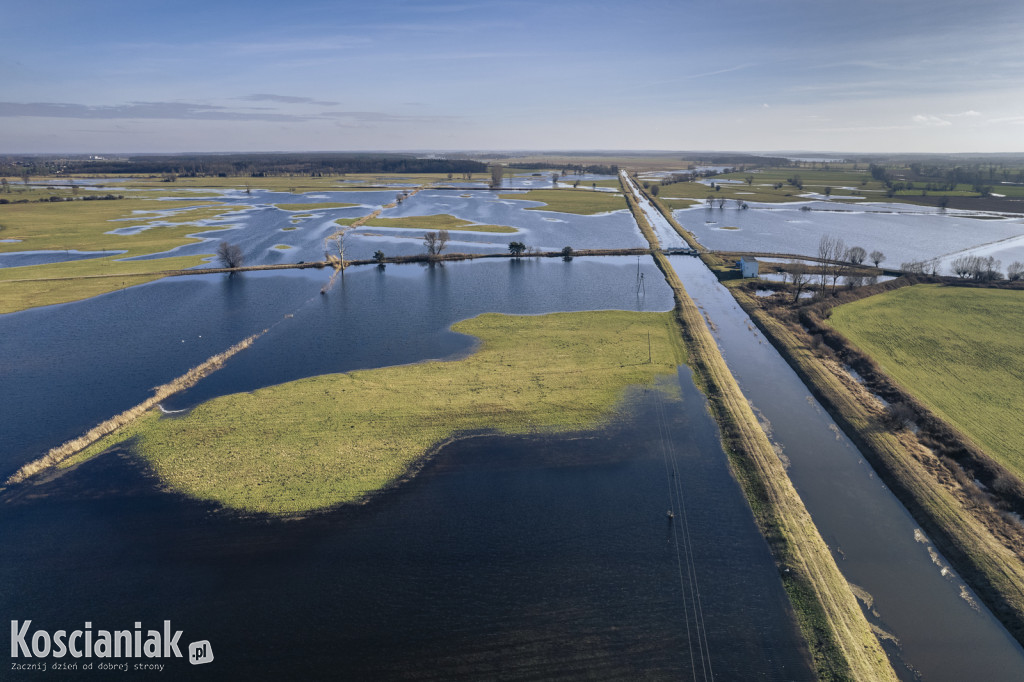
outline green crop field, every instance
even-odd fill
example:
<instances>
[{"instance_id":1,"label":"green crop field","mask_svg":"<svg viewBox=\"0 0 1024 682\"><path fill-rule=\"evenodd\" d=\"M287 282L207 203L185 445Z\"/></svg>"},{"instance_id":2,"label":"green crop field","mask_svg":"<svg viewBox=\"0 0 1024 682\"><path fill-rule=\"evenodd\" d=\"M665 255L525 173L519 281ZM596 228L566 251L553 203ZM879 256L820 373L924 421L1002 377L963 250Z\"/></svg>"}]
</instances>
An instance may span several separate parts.
<instances>
[{"instance_id":1,"label":"green crop field","mask_svg":"<svg viewBox=\"0 0 1024 682\"><path fill-rule=\"evenodd\" d=\"M606 192L599 192L586 188L571 190L566 189L542 190L530 190L524 193L508 194L499 195L501 199L512 200L523 200L543 202L545 206L533 207L527 210L540 210L590 215L625 209L627 208L625 200L621 194Z\"/></svg>"},{"instance_id":2,"label":"green crop field","mask_svg":"<svg viewBox=\"0 0 1024 682\"><path fill-rule=\"evenodd\" d=\"M835 308L831 316L832 325L875 359L892 378L1019 476L1024 476L1024 362L1024 291L961 288L936 285L917 285L878 295Z\"/></svg>"},{"instance_id":3,"label":"green crop field","mask_svg":"<svg viewBox=\"0 0 1024 682\"><path fill-rule=\"evenodd\" d=\"M566 431L593 428L611 416L629 385L650 385L658 375L674 375L684 356L673 314L606 311L528 316L485 315L455 324L453 330L481 338L480 348L467 358L319 376L210 400L183 417L167 418L154 411L85 451L75 462L134 436L138 449L164 481L182 492L244 510L277 513L295 513L358 500L400 478L432 446L462 432L491 429L512 433Z\"/></svg>"}]
</instances>

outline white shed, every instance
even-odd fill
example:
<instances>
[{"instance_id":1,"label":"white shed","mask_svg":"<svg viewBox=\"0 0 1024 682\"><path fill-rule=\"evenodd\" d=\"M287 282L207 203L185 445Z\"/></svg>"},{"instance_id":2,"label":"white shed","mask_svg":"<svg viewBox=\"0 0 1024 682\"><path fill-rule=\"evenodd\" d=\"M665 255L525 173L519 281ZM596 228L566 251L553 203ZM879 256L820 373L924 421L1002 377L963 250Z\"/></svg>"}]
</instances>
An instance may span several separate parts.
<instances>
[{"instance_id":1,"label":"white shed","mask_svg":"<svg viewBox=\"0 0 1024 682\"><path fill-rule=\"evenodd\" d=\"M758 277L759 273L759 262L754 258L743 257L739 260L739 264L742 278Z\"/></svg>"}]
</instances>

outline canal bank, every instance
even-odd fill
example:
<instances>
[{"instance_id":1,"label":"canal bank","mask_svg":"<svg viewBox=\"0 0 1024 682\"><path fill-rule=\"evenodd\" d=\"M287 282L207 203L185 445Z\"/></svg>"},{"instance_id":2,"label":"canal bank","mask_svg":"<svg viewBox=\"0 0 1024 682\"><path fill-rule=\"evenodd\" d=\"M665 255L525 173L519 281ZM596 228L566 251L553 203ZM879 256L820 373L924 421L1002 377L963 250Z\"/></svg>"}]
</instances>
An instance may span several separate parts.
<instances>
[{"instance_id":1,"label":"canal bank","mask_svg":"<svg viewBox=\"0 0 1024 682\"><path fill-rule=\"evenodd\" d=\"M958 681L964 679L1014 680L1024 678L1024 650L954 570L900 502L878 478L859 451L811 395L797 373L772 347L709 268L691 258L669 257L704 316L726 361L781 453L791 479L860 601L902 678ZM981 557L982 568L990 572L980 581L983 589L1009 584L1009 591L999 593L993 602L1002 610L1013 603L1018 593L1013 558L981 529L976 537L961 523L947 492L936 490L902 463L903 475L931 507L940 509L937 524L952 526L963 535L958 539ZM659 208L680 234L688 233L660 204ZM974 564L966 563L973 576L979 572ZM805 370L810 374L815 370L812 362Z\"/></svg>"},{"instance_id":2,"label":"canal bank","mask_svg":"<svg viewBox=\"0 0 1024 682\"><path fill-rule=\"evenodd\" d=\"M719 423L724 446L763 534L770 544L802 631L811 649L818 675L823 679L853 679L872 680L895 679L895 673L812 520L720 353L697 308L687 294L667 257L656 252L655 259L675 294L676 310L696 380L708 397L710 406ZM641 230L654 248L659 245L646 212L639 205L631 179L622 174L623 191L633 195L630 204ZM682 257L702 268L703 264L691 257Z\"/></svg>"}]
</instances>

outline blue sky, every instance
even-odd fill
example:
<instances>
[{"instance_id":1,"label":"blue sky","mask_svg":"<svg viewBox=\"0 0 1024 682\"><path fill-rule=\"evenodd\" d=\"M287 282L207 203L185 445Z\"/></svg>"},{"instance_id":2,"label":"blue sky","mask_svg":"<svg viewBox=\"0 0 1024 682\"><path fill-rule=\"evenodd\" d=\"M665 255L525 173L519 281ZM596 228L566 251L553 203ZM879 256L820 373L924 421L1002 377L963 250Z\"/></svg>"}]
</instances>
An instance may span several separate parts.
<instances>
[{"instance_id":1,"label":"blue sky","mask_svg":"<svg viewBox=\"0 0 1024 682\"><path fill-rule=\"evenodd\" d=\"M154 2L32 0L8 3L0 15L0 153L310 150L516 150L565 149L808 150L862 152L1024 152L1024 4L1018 0L900 0L729 0L720 2L564 0L353 2L342 1Z\"/></svg>"}]
</instances>

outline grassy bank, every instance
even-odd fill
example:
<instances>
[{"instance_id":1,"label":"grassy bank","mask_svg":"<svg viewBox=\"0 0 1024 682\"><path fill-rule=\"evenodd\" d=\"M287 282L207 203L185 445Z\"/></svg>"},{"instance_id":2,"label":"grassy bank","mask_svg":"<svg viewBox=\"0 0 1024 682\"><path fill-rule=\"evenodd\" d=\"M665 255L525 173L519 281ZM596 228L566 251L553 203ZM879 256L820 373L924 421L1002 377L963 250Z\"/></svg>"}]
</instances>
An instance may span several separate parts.
<instances>
[{"instance_id":1,"label":"grassy bank","mask_svg":"<svg viewBox=\"0 0 1024 682\"><path fill-rule=\"evenodd\" d=\"M915 518L933 542L1019 642L1024 640L1024 534L1019 525L990 503L960 466L939 450L948 444L930 441L925 445L927 427L917 434L908 429L885 426L883 405L845 371L797 321L787 321L767 312L757 298L738 286L730 287L742 307L798 374Z\"/></svg>"},{"instance_id":2,"label":"grassy bank","mask_svg":"<svg viewBox=\"0 0 1024 682\"><path fill-rule=\"evenodd\" d=\"M943 287L939 285L917 285L836 307L830 318L832 325L877 361L883 370L941 417L955 426L1020 477L1024 476L1024 418L1024 291Z\"/></svg>"},{"instance_id":3,"label":"grassy bank","mask_svg":"<svg viewBox=\"0 0 1024 682\"><path fill-rule=\"evenodd\" d=\"M167 258L138 261L118 261L113 257L16 268L0 268L0 314L14 312L40 306L77 301L162 278L161 271L191 268L203 262L202 256L180 256ZM108 274L124 275L119 277L102 277Z\"/></svg>"},{"instance_id":4,"label":"grassy bank","mask_svg":"<svg viewBox=\"0 0 1024 682\"><path fill-rule=\"evenodd\" d=\"M209 220L244 207L227 207L207 202L192 205L148 200L105 201L14 204L0 206L0 239L19 239L19 243L0 243L0 252L77 249L86 251L127 250L131 256L164 251L187 242L184 232L173 227L155 227L130 235L107 234L113 229L138 226L157 221L180 226L190 225L193 233L199 220Z\"/></svg>"},{"instance_id":5,"label":"grassy bank","mask_svg":"<svg viewBox=\"0 0 1024 682\"><path fill-rule=\"evenodd\" d=\"M628 385L650 384L657 375L674 373L683 358L671 314L611 311L522 317L488 314L454 325L454 330L480 338L479 350L464 359L320 376L211 400L181 418L164 418L154 411L83 453L87 457L130 437L163 480L184 493L241 510L290 514L358 500L402 478L434 445L463 432L490 428L513 433L592 428L611 416ZM648 333L652 360L648 363Z\"/></svg>"},{"instance_id":6,"label":"grassy bank","mask_svg":"<svg viewBox=\"0 0 1024 682\"><path fill-rule=\"evenodd\" d=\"M534 189L524 193L502 194L498 198L509 200L523 200L543 202L544 206L527 208L527 210L538 210L590 215L619 210L627 208L624 197L618 194L607 192L597 192L590 189Z\"/></svg>"},{"instance_id":7,"label":"grassy bank","mask_svg":"<svg viewBox=\"0 0 1024 682\"><path fill-rule=\"evenodd\" d=\"M808 644L818 676L824 680L896 680L895 674L863 615L856 600L786 473L781 462L721 355L698 308L686 293L681 281L664 255L656 252L655 259L675 294L677 315L695 379L706 394L721 431L723 444L760 528L771 548L802 632ZM647 235L651 230L632 200L635 216Z\"/></svg>"}]
</instances>

